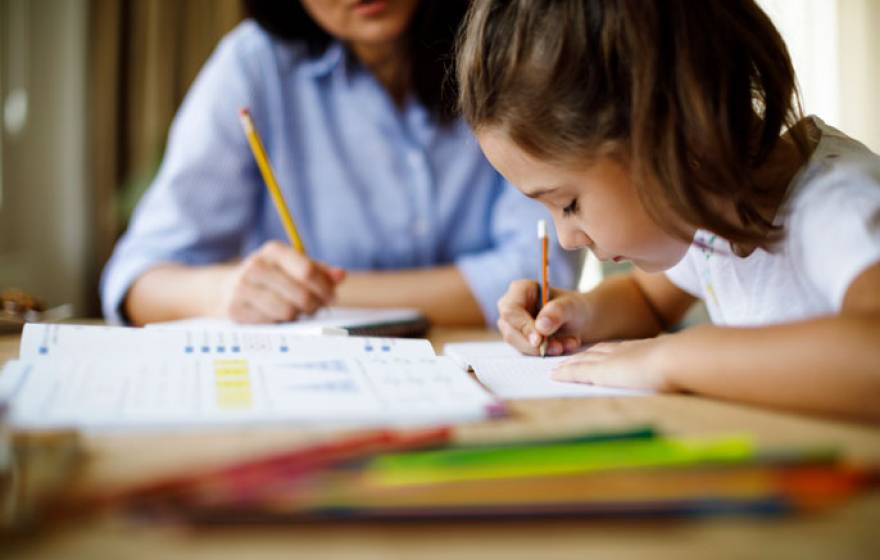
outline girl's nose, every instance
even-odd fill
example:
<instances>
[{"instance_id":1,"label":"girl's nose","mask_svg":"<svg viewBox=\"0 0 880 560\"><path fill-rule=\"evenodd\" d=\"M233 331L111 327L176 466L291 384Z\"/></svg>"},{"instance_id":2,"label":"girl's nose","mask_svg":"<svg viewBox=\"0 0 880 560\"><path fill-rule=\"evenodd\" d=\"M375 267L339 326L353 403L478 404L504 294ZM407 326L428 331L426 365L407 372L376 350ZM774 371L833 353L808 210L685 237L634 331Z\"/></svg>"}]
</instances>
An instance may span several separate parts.
<instances>
[{"instance_id":1,"label":"girl's nose","mask_svg":"<svg viewBox=\"0 0 880 560\"><path fill-rule=\"evenodd\" d=\"M575 227L560 227L557 222L556 229L557 237L561 246L566 250L574 250L589 246L589 239L583 231Z\"/></svg>"}]
</instances>

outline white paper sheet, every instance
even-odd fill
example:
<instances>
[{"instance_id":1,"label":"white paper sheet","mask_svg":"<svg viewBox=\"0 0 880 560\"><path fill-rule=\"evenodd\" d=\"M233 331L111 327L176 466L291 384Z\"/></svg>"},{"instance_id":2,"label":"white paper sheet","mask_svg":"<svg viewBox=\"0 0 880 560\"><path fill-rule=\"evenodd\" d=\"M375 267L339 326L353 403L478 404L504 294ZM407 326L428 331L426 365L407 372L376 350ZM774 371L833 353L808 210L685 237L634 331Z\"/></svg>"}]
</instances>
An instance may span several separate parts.
<instances>
[{"instance_id":1,"label":"white paper sheet","mask_svg":"<svg viewBox=\"0 0 880 560\"><path fill-rule=\"evenodd\" d=\"M521 399L567 397L613 396L634 396L651 394L648 392L555 381L550 376L551 371L567 357L549 357L541 358L522 355L518 350L503 342L475 342L449 343L444 346L443 353L454 360L462 369L474 371L477 377L493 394L503 399Z\"/></svg>"},{"instance_id":2,"label":"white paper sheet","mask_svg":"<svg viewBox=\"0 0 880 560\"><path fill-rule=\"evenodd\" d=\"M650 394L650 392L605 387L575 383L561 382L551 379L550 374L554 367L564 361L566 357L542 357L520 356L512 358L477 358L470 361L477 377L493 394L502 399L522 399L568 397L627 396L636 396Z\"/></svg>"}]
</instances>

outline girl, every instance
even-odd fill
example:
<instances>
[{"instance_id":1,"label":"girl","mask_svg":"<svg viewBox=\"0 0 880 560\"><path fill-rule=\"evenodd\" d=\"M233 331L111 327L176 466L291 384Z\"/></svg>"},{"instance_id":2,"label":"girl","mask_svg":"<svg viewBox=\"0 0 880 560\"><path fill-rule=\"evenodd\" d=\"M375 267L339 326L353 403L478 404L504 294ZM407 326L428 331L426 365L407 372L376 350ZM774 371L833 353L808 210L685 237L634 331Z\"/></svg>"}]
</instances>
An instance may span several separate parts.
<instances>
[{"instance_id":1,"label":"girl","mask_svg":"<svg viewBox=\"0 0 880 560\"><path fill-rule=\"evenodd\" d=\"M174 122L161 168L103 274L102 296L105 315L111 320L141 323L201 315L227 316L242 322L285 321L334 301L343 306L419 307L435 324L479 324L496 319L495 303L511 281L532 271L537 256L529 225L546 213L539 205L511 191L483 157L467 126L454 116L455 89L443 89L445 70L453 57L452 44L467 3L460 0L248 0L252 17L230 33L221 43L195 81ZM277 240L286 238L237 118L240 108L249 106L312 261ZM574 263L560 254L554 271L560 283L573 284Z\"/></svg>"},{"instance_id":2,"label":"girl","mask_svg":"<svg viewBox=\"0 0 880 560\"><path fill-rule=\"evenodd\" d=\"M532 318L538 288L533 281L515 281L499 302L499 326L507 342L532 355L547 336L550 355L571 352L586 343L599 343L565 361L553 374L559 380L702 394L805 411L817 411L880 420L880 157L815 117L802 118L796 108L795 76L784 43L767 16L750 0L661 1L489 0L473 4L458 51L460 105L489 161L524 194L540 201L552 212L560 242L567 249L587 247L602 259L631 260L637 269L631 275L612 277L587 294L556 290L550 303ZM698 297L706 301L713 324L666 336L654 336L677 323Z\"/></svg>"}]
</instances>

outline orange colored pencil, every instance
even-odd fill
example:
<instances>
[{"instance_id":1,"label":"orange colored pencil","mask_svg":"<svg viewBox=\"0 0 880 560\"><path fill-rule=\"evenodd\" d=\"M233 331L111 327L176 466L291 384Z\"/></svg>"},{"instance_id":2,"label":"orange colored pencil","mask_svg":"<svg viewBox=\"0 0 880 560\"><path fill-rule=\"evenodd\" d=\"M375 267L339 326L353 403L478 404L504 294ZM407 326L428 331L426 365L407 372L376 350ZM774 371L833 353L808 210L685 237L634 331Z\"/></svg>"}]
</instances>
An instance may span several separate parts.
<instances>
[{"instance_id":1,"label":"orange colored pencil","mask_svg":"<svg viewBox=\"0 0 880 560\"><path fill-rule=\"evenodd\" d=\"M547 225L545 220L538 221L538 237L541 242L542 249L541 264L541 292L540 305L541 309L546 306L549 300L549 287L548 270L549 266L548 245L548 238ZM545 358L549 339L545 337L540 346L540 356Z\"/></svg>"}]
</instances>

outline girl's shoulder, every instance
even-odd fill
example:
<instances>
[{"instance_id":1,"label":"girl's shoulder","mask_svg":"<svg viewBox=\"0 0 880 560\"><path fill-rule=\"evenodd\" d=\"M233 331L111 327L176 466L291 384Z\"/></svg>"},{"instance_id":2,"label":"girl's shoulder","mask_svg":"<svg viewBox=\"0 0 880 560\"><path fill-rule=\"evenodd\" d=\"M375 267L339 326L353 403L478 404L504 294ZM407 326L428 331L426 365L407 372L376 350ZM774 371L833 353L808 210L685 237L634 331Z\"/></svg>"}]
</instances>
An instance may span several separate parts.
<instances>
[{"instance_id":1,"label":"girl's shoulder","mask_svg":"<svg viewBox=\"0 0 880 560\"><path fill-rule=\"evenodd\" d=\"M828 212L841 211L845 213L845 208L831 208L836 204L851 206L858 201L880 203L880 155L874 153L866 146L837 129L828 125L817 117L810 117L822 135L811 157L792 182L784 214L792 217L818 205Z\"/></svg>"},{"instance_id":2,"label":"girl's shoulder","mask_svg":"<svg viewBox=\"0 0 880 560\"><path fill-rule=\"evenodd\" d=\"M872 264L880 261L880 157L862 144L815 118L822 133L821 139L808 163L793 184L785 220L785 252L810 284L830 302L835 310L839 309L849 285L859 273Z\"/></svg>"}]
</instances>

